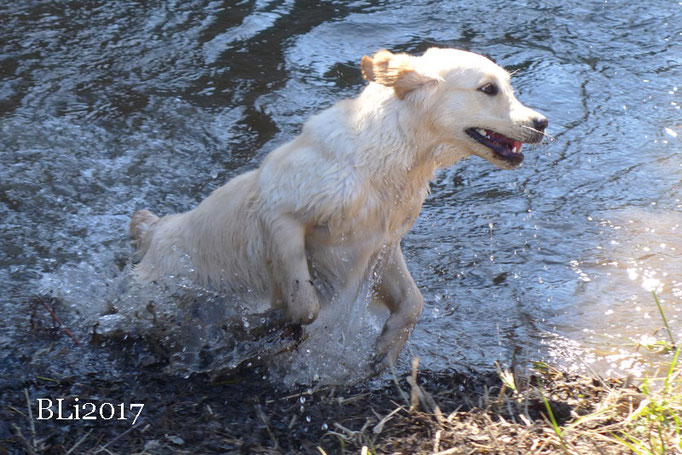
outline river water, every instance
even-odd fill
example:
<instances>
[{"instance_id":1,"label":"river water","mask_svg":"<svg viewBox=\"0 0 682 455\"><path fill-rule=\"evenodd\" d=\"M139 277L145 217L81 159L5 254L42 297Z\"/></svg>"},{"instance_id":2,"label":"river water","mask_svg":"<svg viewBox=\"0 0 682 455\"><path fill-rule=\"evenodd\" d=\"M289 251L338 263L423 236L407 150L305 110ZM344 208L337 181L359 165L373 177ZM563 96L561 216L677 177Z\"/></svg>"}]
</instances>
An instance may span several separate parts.
<instances>
[{"instance_id":1,"label":"river water","mask_svg":"<svg viewBox=\"0 0 682 455\"><path fill-rule=\"evenodd\" d=\"M231 177L257 166L269 151L294 137L308 116L363 89L359 59L381 48L418 53L432 46L457 47L487 55L512 72L519 100L550 118L549 140L528 149L522 168L503 172L474 156L439 174L418 221L402 243L409 266L428 304L401 360L401 368L414 355L428 368L489 369L494 361L545 360L569 368L592 369L602 374L640 373L670 359L670 355L650 354L640 345L667 338L651 292L656 291L676 340L682 339L682 119L682 3L665 0L634 2L625 0L333 1L77 1L9 0L0 5L0 309L0 374L39 362L74 371L106 370L107 349L91 345L74 353L73 343L65 335L50 339L35 334L35 296L49 296L76 337L88 340L94 326L114 325L117 331L137 331L135 308L162 300L159 290L134 288L127 276L132 250L127 238L128 217L140 207L162 214L188 210ZM368 319L357 326L355 336L371 340L380 324ZM173 343L191 345L192 333L180 332ZM318 374L329 365L308 366Z\"/></svg>"}]
</instances>

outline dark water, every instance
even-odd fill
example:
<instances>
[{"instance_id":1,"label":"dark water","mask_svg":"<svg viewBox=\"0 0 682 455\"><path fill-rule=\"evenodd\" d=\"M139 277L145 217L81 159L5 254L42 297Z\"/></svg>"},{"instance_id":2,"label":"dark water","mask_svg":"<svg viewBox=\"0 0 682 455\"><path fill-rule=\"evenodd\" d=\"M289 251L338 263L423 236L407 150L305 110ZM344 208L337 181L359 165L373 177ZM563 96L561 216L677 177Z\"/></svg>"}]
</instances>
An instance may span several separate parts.
<instances>
[{"instance_id":1,"label":"dark water","mask_svg":"<svg viewBox=\"0 0 682 455\"><path fill-rule=\"evenodd\" d=\"M521 101L548 116L552 140L529 150L522 168L507 173L473 157L440 174L416 224L403 241L408 264L428 303L402 360L416 354L430 368L487 368L496 360L508 363L517 358L544 359L579 367L585 363L602 372L636 371L665 357L644 355L634 343L664 337L650 290L657 290L675 335L682 340L682 246L681 157L682 3L666 1L323 1L237 1L81 2L65 1L11 1L0 4L0 257L3 371L17 358L34 358L43 346L30 335L28 301L38 294L58 297L74 333L86 339L94 321L113 306L128 306L156 297L130 290L125 271L132 251L127 239L127 221L135 209L145 207L164 213L187 210L234 175L257 166L268 151L292 138L308 116L363 89L359 60L380 48L418 53L432 46L458 47L487 55L514 72L513 82ZM105 357L95 347L80 359L70 359L69 368L88 368Z\"/></svg>"}]
</instances>

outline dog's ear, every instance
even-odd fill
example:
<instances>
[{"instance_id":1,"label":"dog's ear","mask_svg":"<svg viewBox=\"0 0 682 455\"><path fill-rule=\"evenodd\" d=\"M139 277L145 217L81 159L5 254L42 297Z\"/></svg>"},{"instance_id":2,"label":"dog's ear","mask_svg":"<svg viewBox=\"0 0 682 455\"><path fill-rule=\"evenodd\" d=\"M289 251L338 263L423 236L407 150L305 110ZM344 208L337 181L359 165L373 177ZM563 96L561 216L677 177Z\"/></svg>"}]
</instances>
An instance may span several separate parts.
<instances>
[{"instance_id":1,"label":"dog's ear","mask_svg":"<svg viewBox=\"0 0 682 455\"><path fill-rule=\"evenodd\" d=\"M364 56L361 63L362 74L367 80L381 84L389 87L393 87L397 96L402 100L410 92L428 83L437 82L439 78L430 76L419 72L416 68L415 61L416 57L411 56L407 54L394 54L387 50L380 50L372 57Z\"/></svg>"}]
</instances>

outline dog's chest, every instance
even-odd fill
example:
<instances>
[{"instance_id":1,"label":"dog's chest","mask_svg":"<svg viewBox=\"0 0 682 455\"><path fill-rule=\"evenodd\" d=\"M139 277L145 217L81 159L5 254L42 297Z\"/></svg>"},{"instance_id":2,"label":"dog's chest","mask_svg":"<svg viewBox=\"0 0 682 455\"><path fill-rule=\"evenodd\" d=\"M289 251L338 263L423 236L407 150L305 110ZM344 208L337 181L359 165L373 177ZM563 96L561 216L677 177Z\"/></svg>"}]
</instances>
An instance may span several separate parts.
<instances>
[{"instance_id":1,"label":"dog's chest","mask_svg":"<svg viewBox=\"0 0 682 455\"><path fill-rule=\"evenodd\" d=\"M338 237L330 233L327 225L321 225L312 230L306 237L306 251L315 286L329 299L355 289L368 278L367 274L377 255L385 243L384 238L380 231L364 232L361 235L357 232L349 232L342 236Z\"/></svg>"},{"instance_id":2,"label":"dog's chest","mask_svg":"<svg viewBox=\"0 0 682 455\"><path fill-rule=\"evenodd\" d=\"M396 196L385 194L372 194L366 198L361 209L351 219L337 220L333 223L321 223L309 229L306 234L306 250L313 269L317 277L341 287L363 280L377 257L386 246L397 243L407 233L418 216L427 190Z\"/></svg>"}]
</instances>

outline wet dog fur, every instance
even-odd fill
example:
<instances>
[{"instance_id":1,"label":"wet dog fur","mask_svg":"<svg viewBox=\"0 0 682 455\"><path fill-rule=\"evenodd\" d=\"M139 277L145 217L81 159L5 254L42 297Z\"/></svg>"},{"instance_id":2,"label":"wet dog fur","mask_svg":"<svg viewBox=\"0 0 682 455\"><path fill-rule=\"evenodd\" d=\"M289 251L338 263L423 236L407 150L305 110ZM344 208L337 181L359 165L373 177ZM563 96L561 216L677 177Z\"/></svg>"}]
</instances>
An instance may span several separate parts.
<instances>
[{"instance_id":1,"label":"wet dog fur","mask_svg":"<svg viewBox=\"0 0 682 455\"><path fill-rule=\"evenodd\" d=\"M431 48L421 56L396 54L383 50L362 59L361 70L369 83L356 98L342 101L307 120L299 136L269 153L259 168L236 177L210 195L191 211L159 217L144 209L133 214L129 230L142 256L133 273L144 283L169 275L186 275L198 283L231 292L251 294L282 310L289 320L305 324L312 323L324 305L357 297L364 284L371 279L372 296L391 312L375 345L374 364L379 369L395 362L422 311L424 301L408 269L399 243L417 218L435 172L473 154L503 169L512 169L522 161L521 142L538 143L548 122L542 115L522 105L514 96L508 72L481 55L458 50Z\"/></svg>"}]
</instances>

